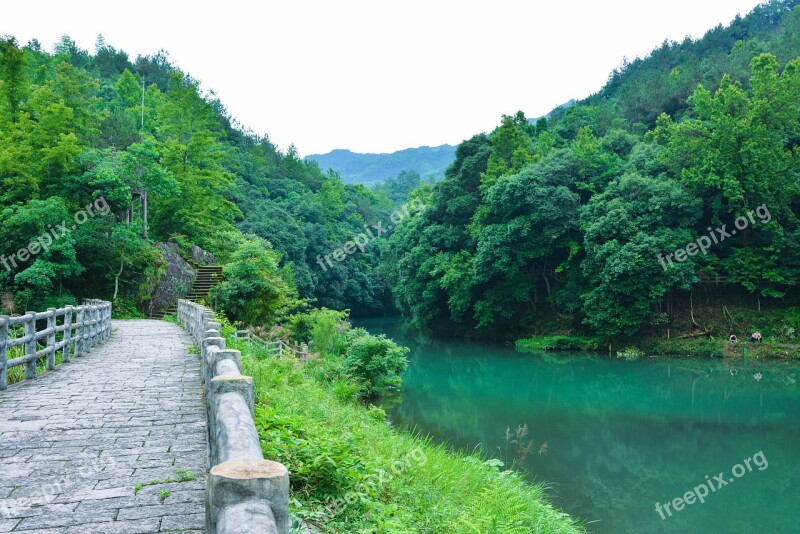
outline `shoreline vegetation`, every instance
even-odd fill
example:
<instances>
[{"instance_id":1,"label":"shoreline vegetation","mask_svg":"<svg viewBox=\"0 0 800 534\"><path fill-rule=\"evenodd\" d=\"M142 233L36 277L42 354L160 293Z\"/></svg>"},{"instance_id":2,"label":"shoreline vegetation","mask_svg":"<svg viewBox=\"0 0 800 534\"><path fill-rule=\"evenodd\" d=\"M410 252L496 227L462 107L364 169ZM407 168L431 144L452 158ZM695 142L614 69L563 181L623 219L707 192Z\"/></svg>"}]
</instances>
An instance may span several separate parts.
<instances>
[{"instance_id":1,"label":"shoreline vegetation","mask_svg":"<svg viewBox=\"0 0 800 534\"><path fill-rule=\"evenodd\" d=\"M687 319L669 329L664 328L641 335L608 339L570 330L566 324L550 323L543 325L534 334L516 341L515 345L518 350L525 352L548 351L593 351L626 355L667 355L693 357L742 357L746 347L747 357L800 359L800 344L796 343L800 328L800 307L757 310L745 307L709 306L691 312L691 319ZM761 342L749 342L750 337L753 332L759 332L763 335ZM730 335L736 335L738 341L734 343L729 342Z\"/></svg>"},{"instance_id":2,"label":"shoreline vegetation","mask_svg":"<svg viewBox=\"0 0 800 534\"><path fill-rule=\"evenodd\" d=\"M312 527L324 532L401 533L413 532L492 533L549 533L568 534L585 532L580 523L551 505L542 485L527 483L520 472L475 450L470 455L438 444L422 436L393 428L381 408L363 403L366 391L363 380L345 370L352 369L352 357L366 344L379 345L391 354L397 345L382 336L365 335L363 330L350 327L340 314L325 310L289 320L286 327L293 339L306 332L313 347L328 346L304 363L290 358L272 359L262 347L233 338L234 327L224 323L222 333L230 347L241 351L246 374L254 377L256 396L255 419L265 457L282 462L291 472L292 493L290 507L298 527ZM400 384L392 375L388 381L394 389ZM373 352L368 361L378 360Z\"/></svg>"},{"instance_id":3,"label":"shoreline vegetation","mask_svg":"<svg viewBox=\"0 0 800 534\"><path fill-rule=\"evenodd\" d=\"M747 341L732 343L724 339L694 338L637 338L620 345L612 344L611 354L617 355L621 352L625 353L632 349L642 355L675 356L683 356L695 358L708 357L722 358L727 357L742 357L744 348L747 348L747 357L758 358L800 359L800 345L787 343L769 342L752 343ZM594 337L577 335L542 335L516 340L515 346L519 352L566 351L609 352L608 345Z\"/></svg>"}]
</instances>

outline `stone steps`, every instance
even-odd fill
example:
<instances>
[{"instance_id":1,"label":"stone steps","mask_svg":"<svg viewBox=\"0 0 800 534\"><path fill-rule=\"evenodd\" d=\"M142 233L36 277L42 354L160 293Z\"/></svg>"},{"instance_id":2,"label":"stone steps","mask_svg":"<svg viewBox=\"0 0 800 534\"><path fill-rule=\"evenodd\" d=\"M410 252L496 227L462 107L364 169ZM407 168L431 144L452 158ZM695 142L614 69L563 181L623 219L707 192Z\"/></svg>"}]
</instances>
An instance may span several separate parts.
<instances>
[{"instance_id":1,"label":"stone steps","mask_svg":"<svg viewBox=\"0 0 800 534\"><path fill-rule=\"evenodd\" d=\"M222 270L222 266L214 265L209 266L200 266L196 268L196 277L189 292L183 297L187 300L197 302L207 297L211 290L217 285L223 281ZM178 306L176 301L175 303L160 311L152 314L152 318L161 319L166 315L177 315Z\"/></svg>"}]
</instances>

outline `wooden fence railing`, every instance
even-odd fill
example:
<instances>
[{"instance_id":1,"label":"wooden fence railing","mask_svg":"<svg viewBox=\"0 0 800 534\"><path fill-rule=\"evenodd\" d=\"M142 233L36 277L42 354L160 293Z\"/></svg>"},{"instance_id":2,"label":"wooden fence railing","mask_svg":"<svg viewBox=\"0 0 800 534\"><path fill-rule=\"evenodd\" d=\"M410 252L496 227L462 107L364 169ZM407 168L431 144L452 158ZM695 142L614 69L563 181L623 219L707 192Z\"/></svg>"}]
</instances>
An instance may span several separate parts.
<instances>
[{"instance_id":1,"label":"wooden fence railing","mask_svg":"<svg viewBox=\"0 0 800 534\"><path fill-rule=\"evenodd\" d=\"M266 341L249 330L237 330L234 335L235 338L264 346L269 352L271 356L278 357L282 357L286 353L298 359L305 361L309 355L308 347L304 344L299 350L280 340L274 341Z\"/></svg>"},{"instance_id":2,"label":"wooden fence railing","mask_svg":"<svg viewBox=\"0 0 800 534\"><path fill-rule=\"evenodd\" d=\"M57 352L62 351L62 362L69 362L72 356L81 357L98 344L109 337L111 330L111 303L99 300L86 300L82 306L67 306L61 309L51 308L44 312L28 312L24 315L14 317L0 316L0 390L5 390L8 385L8 369L24 365L25 379L35 379L37 371L37 365L40 359L46 358L46 370L55 370ZM37 327L41 322L47 325L41 330ZM15 352L22 354L9 358ZM14 351L14 347L23 347Z\"/></svg>"}]
</instances>

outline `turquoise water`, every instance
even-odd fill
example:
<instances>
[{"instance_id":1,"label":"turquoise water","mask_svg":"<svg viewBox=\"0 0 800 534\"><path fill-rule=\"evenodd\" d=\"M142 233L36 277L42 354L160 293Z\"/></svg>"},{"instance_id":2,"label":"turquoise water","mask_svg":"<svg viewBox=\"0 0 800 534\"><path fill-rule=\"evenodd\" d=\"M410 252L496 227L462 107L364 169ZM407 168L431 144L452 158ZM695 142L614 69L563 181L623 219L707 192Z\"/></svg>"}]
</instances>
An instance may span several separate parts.
<instances>
[{"instance_id":1,"label":"turquoise water","mask_svg":"<svg viewBox=\"0 0 800 534\"><path fill-rule=\"evenodd\" d=\"M385 333L411 349L402 392L381 402L395 425L419 431L462 450L479 448L509 464L518 461L532 481L544 483L554 504L585 522L589 533L800 533L800 363L783 361L650 358L629 362L589 353L517 353L513 347L457 340L430 339L403 328L398 321L360 321L374 333ZM663 505L694 489L705 497L675 511L671 502L669 516ZM516 439L518 427L528 428L523 439ZM707 474L715 491L698 487L705 484ZM726 486L713 481L722 471ZM661 502L663 519L655 508Z\"/></svg>"}]
</instances>

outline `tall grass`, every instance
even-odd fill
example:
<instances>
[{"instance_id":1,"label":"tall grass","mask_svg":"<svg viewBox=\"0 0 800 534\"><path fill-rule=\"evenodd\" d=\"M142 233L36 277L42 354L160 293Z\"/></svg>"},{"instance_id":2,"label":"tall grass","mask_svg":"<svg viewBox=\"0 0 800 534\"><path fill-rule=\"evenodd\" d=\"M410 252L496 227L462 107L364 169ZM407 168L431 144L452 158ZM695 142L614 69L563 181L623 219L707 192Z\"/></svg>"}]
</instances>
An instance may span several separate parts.
<instances>
[{"instance_id":1,"label":"tall grass","mask_svg":"<svg viewBox=\"0 0 800 534\"><path fill-rule=\"evenodd\" d=\"M310 377L304 365L289 358L280 359L258 358L245 343L241 346L246 373L254 377L257 394L256 421L265 457L284 463L292 474L292 513L325 532L404 533L414 532L479 533L575 533L584 531L574 520L550 506L541 486L528 484L516 472L499 470L497 462L455 452L414 435L392 429L387 423L383 410L354 402L346 384L318 381Z\"/></svg>"}]
</instances>

